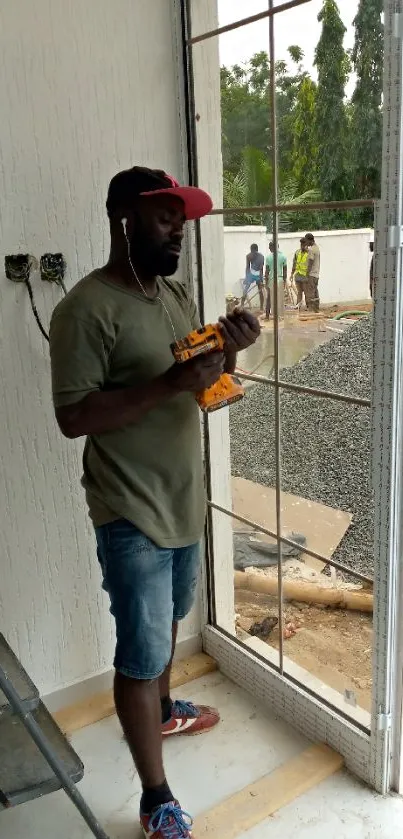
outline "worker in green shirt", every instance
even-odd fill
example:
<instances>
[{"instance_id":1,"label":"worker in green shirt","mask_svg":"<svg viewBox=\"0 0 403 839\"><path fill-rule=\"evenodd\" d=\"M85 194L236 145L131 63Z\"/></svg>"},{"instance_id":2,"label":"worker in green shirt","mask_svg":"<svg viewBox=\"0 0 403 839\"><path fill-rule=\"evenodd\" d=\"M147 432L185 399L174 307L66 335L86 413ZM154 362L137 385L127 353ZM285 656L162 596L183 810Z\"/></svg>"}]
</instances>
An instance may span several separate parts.
<instances>
[{"instance_id":1,"label":"worker in green shirt","mask_svg":"<svg viewBox=\"0 0 403 839\"><path fill-rule=\"evenodd\" d=\"M266 258L265 282L267 295L266 298L266 320L270 320L271 309L274 308L273 294L274 282L274 258L275 246L273 240L269 244L269 253ZM281 319L284 317L284 290L286 286L287 276L287 260L284 254L279 250L277 250L277 302L278 318Z\"/></svg>"}]
</instances>

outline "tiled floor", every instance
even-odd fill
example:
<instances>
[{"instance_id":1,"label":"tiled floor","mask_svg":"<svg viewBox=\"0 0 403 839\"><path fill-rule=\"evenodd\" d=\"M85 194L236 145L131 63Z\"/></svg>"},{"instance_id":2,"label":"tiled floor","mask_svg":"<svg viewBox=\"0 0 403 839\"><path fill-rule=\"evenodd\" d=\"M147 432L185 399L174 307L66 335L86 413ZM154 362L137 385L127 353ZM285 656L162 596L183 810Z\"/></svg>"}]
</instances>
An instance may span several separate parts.
<instances>
[{"instance_id":1,"label":"tiled floor","mask_svg":"<svg viewBox=\"0 0 403 839\"><path fill-rule=\"evenodd\" d=\"M260 705L216 672L181 689L181 695L202 703L218 705L222 714L222 723L215 731L205 736L172 740L165 744L165 755L168 778L183 807L195 815L213 806L252 781L271 771L305 748L308 742L284 723L267 715ZM248 839L297 839L333 839L395 839L403 830L403 800L396 797L381 799L353 779L346 773L340 773L283 809L268 821L248 832ZM136 839L139 835L137 821L140 787L116 718L111 718L75 734L73 743L86 765L86 774L80 789L104 826L111 839ZM90 839L90 832L63 793L59 793L0 814L0 839Z\"/></svg>"}]
</instances>

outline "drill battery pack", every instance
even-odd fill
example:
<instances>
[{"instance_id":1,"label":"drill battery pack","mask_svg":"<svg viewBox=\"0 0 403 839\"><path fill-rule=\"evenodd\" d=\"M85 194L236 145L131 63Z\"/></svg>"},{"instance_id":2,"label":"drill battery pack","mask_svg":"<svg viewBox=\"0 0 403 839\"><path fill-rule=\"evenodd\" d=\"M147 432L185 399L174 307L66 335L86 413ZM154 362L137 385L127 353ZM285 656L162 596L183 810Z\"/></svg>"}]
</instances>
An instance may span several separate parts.
<instances>
[{"instance_id":1,"label":"drill battery pack","mask_svg":"<svg viewBox=\"0 0 403 839\"><path fill-rule=\"evenodd\" d=\"M209 324L190 333L183 339L173 343L171 349L176 362L182 363L199 355L217 351L222 351L224 347L224 341L219 324ZM202 411L209 413L229 405L243 398L244 390L240 381L234 376L224 372L218 381L212 386L196 394L196 399Z\"/></svg>"}]
</instances>

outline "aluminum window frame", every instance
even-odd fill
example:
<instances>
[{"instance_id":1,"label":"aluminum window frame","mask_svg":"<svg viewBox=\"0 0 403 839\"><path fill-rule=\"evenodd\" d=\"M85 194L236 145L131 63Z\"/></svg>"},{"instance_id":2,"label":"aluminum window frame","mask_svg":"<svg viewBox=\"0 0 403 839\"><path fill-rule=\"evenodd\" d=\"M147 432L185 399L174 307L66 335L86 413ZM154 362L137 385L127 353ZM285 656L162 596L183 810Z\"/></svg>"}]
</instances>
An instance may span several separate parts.
<instances>
[{"instance_id":1,"label":"aluminum window frame","mask_svg":"<svg viewBox=\"0 0 403 839\"><path fill-rule=\"evenodd\" d=\"M372 473L377 511L375 522L374 639L372 724L369 732L317 695L312 695L303 683L299 683L283 670L284 654L280 649L280 667L276 668L233 637L216 622L213 538L215 511L234 518L233 511L214 502L211 490L209 425L204 421L209 503L207 566L208 613L204 636L205 647L218 661L222 670L236 681L271 703L274 710L301 728L314 739L319 737L342 753L349 768L381 793L397 787L402 774L401 746L402 692L402 671L401 654L403 647L403 616L398 609L398 598L403 599L403 586L398 559L401 555L400 539L402 498L400 475L403 464L401 433L403 386L403 332L402 265L403 225L401 185L403 181L402 62L403 10L402 0L385 0L384 139L382 197L377 203L375 249L378 282L374 310L374 358L371 408L373 433L372 448ZM307 4L311 0L298 0L275 7L270 0L268 12L191 37L192 0L180 0L187 98L190 183L197 185L197 140L192 51L197 43L265 17L269 17L271 70L270 82L272 126L276 118L274 103L275 80L274 73L275 44L274 15L298 5ZM283 388L367 406L370 401L313 388L309 389L282 382L279 376L276 264L274 262L274 328L275 362L274 379L246 374L245 378L273 387L277 401ZM281 514L279 499L281 488L281 463L278 456L281 451L280 405L278 401L276 415L276 524L279 552L279 608L282 613L281 547L292 541L280 536ZM272 203L263 207L234 208L234 212L270 210L274 215L274 244L278 241L278 218L281 211L301 209L299 205L279 205L277 195L277 145L273 144L274 183ZM200 223L195 224L195 235L200 310L204 309ZM373 201L358 199L352 202L321 202L302 206L306 209L340 209L347 206L373 206ZM215 215L223 214L223 208L212 211ZM385 388L385 370L390 374ZM340 565L323 558L329 564Z\"/></svg>"}]
</instances>

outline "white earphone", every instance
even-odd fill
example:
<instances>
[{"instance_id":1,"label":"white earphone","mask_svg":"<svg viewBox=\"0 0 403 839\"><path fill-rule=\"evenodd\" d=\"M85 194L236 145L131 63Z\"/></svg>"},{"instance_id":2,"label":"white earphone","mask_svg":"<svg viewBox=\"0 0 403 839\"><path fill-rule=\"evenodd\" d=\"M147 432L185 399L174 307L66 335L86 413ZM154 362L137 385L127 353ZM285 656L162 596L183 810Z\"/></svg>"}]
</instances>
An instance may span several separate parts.
<instances>
[{"instance_id":1,"label":"white earphone","mask_svg":"<svg viewBox=\"0 0 403 839\"><path fill-rule=\"evenodd\" d=\"M127 237L127 217L126 219L125 217L121 219L121 221L125 237L126 239Z\"/></svg>"}]
</instances>

